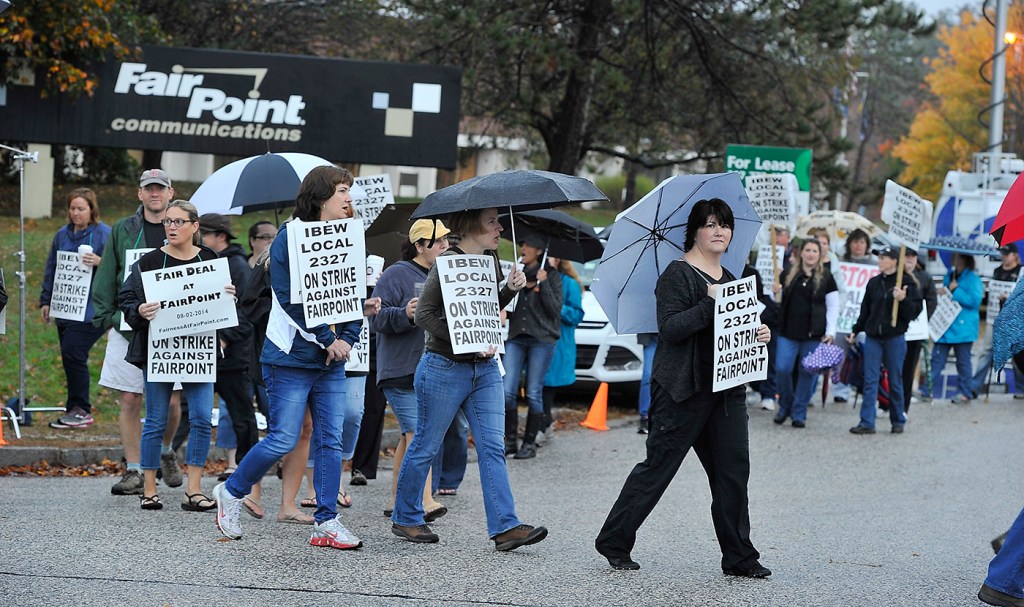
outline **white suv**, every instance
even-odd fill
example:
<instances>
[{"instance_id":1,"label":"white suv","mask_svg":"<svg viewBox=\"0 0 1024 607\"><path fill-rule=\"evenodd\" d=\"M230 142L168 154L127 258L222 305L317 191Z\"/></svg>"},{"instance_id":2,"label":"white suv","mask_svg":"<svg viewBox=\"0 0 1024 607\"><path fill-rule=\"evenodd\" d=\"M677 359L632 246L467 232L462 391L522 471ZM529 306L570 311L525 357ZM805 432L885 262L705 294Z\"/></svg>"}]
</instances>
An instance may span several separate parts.
<instances>
[{"instance_id":1,"label":"white suv","mask_svg":"<svg viewBox=\"0 0 1024 607\"><path fill-rule=\"evenodd\" d=\"M585 264L574 263L584 288L582 295L582 306L584 310L584 318L576 330L577 359L576 366L577 384L606 382L610 384L621 384L627 382L636 382L637 386L624 386L628 388L637 388L641 378L643 362L643 347L637 343L636 334L619 335L614 329L594 296L589 290L589 286L599 261L594 260Z\"/></svg>"}]
</instances>

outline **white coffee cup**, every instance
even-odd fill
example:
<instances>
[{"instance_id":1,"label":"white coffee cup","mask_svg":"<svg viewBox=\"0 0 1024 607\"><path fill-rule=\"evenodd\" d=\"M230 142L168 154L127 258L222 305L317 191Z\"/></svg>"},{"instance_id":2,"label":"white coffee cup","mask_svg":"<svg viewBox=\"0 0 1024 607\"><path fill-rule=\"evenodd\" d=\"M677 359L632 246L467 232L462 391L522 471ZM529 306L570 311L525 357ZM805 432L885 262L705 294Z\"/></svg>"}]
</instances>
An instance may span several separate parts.
<instances>
[{"instance_id":1,"label":"white coffee cup","mask_svg":"<svg viewBox=\"0 0 1024 607\"><path fill-rule=\"evenodd\" d=\"M84 261L84 255L93 253L93 247L89 244L83 244L78 247L79 262L83 269L91 269Z\"/></svg>"},{"instance_id":2,"label":"white coffee cup","mask_svg":"<svg viewBox=\"0 0 1024 607\"><path fill-rule=\"evenodd\" d=\"M375 255L367 255L367 265L366 269L367 275L367 286L375 286L379 278L382 273L385 261L382 257Z\"/></svg>"}]
</instances>

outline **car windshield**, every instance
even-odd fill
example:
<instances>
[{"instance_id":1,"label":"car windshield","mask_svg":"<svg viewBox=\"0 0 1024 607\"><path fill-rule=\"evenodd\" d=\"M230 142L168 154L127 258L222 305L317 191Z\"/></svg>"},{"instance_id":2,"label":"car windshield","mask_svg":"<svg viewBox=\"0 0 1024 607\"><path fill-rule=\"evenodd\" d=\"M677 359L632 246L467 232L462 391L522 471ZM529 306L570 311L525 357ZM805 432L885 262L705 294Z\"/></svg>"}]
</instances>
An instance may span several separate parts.
<instances>
[{"instance_id":1,"label":"car windshield","mask_svg":"<svg viewBox=\"0 0 1024 607\"><path fill-rule=\"evenodd\" d=\"M571 262L575 268L584 289L589 289L595 272L599 264L599 260L594 260L584 263L573 261Z\"/></svg>"}]
</instances>

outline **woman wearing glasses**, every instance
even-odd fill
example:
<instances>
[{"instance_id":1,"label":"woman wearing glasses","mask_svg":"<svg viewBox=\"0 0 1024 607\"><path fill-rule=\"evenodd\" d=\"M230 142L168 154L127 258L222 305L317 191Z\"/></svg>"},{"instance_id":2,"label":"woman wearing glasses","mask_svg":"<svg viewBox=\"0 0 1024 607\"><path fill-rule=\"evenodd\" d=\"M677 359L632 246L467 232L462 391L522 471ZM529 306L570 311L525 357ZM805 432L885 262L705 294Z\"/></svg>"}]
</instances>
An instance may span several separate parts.
<instances>
[{"instance_id":1,"label":"woman wearing glasses","mask_svg":"<svg viewBox=\"0 0 1024 607\"><path fill-rule=\"evenodd\" d=\"M146 416L141 439L141 465L145 476L141 508L147 510L160 510L163 506L156 489L156 472L160 466L161 442L167 423L167 413L174 382L149 382L146 367L149 342L149 324L158 314L171 312L161 310L161 302L150 300L144 291L141 273L215 260L218 254L200 245L199 216L195 206L185 200L174 200L168 204L163 223L168 244L146 254L132 266L130 275L118 294L118 303L126 321L134 331L125 360L143 369L145 381ZM189 404L190 438L185 452L188 469L187 490L180 508L190 511L206 511L216 507L215 501L202 493L200 484L210 444L213 397L213 382L194 383L183 381L182 388ZM229 283L224 286L225 293L234 298L235 286Z\"/></svg>"}]
</instances>

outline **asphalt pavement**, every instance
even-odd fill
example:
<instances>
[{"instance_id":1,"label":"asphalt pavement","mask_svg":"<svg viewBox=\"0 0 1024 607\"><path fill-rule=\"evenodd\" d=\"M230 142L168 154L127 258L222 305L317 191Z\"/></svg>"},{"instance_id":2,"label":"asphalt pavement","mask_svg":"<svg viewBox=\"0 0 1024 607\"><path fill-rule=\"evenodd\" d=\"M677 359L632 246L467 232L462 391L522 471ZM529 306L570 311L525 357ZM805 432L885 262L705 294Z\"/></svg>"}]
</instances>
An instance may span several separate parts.
<instances>
[{"instance_id":1,"label":"asphalt pavement","mask_svg":"<svg viewBox=\"0 0 1024 607\"><path fill-rule=\"evenodd\" d=\"M275 478L265 480L266 519L243 517L244 539L226 542L215 528L213 513L189 513L178 508L185 489L160 487L164 511L140 511L138 498L109 495L115 478L0 477L0 604L13 606L98 605L309 605L315 603L361 606L402 605L605 605L910 606L979 605L975 596L993 553L988 542L1010 525L1022 506L1024 403L999 394L988 403L914 405L904 435L888 434L888 422L880 418L877 436L849 435L858 415L848 404L812 408L805 430L773 425L770 412L750 408L752 472L749 491L753 542L774 575L765 581L724 577L709 512L710 495L704 471L692 453L640 533L633 555L641 571L612 571L592 543L627 473L644 455L644 442L629 419L606 433L575 429L558 432L534 460L508 462L520 519L551 529L547 541L509 553L497 553L486 534L478 471L472 464L457 496L442 498L450 513L432 525L442 541L418 546L395 538L383 513L390 489L391 471L384 471L366 487L347 487L355 503L342 511L343 522L366 543L358 552L309 547L309 528L274 521L281 483ZM208 492L216 482L208 477L202 483Z\"/></svg>"}]
</instances>

